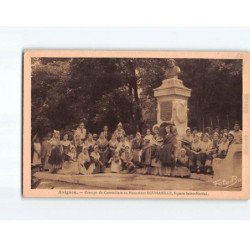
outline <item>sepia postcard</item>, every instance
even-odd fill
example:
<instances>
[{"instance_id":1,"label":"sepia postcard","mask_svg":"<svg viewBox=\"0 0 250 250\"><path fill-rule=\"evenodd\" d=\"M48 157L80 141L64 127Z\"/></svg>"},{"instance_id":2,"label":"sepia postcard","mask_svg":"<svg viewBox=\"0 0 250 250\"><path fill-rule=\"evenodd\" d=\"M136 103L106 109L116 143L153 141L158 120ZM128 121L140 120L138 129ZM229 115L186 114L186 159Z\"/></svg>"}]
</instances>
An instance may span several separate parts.
<instances>
[{"instance_id":1,"label":"sepia postcard","mask_svg":"<svg viewBox=\"0 0 250 250\"><path fill-rule=\"evenodd\" d=\"M170 51L92 51L70 50L25 50L23 62L23 197L117 198L206 199L249 199L250 157L249 147L250 123L250 52L200 52Z\"/></svg>"}]
</instances>

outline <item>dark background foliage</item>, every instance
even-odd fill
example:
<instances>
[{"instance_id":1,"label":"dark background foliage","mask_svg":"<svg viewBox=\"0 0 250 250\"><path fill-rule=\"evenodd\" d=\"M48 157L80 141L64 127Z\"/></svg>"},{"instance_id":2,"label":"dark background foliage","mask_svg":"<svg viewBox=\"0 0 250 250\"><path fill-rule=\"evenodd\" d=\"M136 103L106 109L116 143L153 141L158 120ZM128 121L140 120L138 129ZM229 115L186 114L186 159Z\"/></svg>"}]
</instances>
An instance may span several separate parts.
<instances>
[{"instance_id":1,"label":"dark background foliage","mask_svg":"<svg viewBox=\"0 0 250 250\"><path fill-rule=\"evenodd\" d=\"M142 131L156 123L155 106L155 99L153 95L153 89L159 86L164 78L164 71L166 67L166 59L116 58L32 58L32 135L39 133L40 137L52 129L67 130L75 129L80 120L85 122L89 132L99 132L104 125L108 125L112 131L120 120L128 133L133 133L138 130ZM192 89L192 94L189 100L189 127L197 126L201 131L206 126L232 127L234 120L242 121L242 60L175 59L182 72L180 76L186 86Z\"/></svg>"}]
</instances>

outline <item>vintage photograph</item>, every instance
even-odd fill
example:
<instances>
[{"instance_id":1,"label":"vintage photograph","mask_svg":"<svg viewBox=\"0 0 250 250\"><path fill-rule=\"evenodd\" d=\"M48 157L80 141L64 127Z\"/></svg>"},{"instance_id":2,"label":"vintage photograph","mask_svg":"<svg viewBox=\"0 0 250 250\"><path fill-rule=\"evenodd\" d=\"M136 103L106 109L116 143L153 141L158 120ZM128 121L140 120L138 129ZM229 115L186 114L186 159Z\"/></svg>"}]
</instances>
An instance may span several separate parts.
<instances>
[{"instance_id":1,"label":"vintage photograph","mask_svg":"<svg viewBox=\"0 0 250 250\"><path fill-rule=\"evenodd\" d=\"M243 117L243 98L245 79L244 68L249 59L248 53L220 52L166 52L50 51L25 51L24 58L23 147L24 151L23 172L23 190L25 196L45 197L162 198L247 198L249 191L248 170L244 169L243 150L245 125Z\"/></svg>"}]
</instances>

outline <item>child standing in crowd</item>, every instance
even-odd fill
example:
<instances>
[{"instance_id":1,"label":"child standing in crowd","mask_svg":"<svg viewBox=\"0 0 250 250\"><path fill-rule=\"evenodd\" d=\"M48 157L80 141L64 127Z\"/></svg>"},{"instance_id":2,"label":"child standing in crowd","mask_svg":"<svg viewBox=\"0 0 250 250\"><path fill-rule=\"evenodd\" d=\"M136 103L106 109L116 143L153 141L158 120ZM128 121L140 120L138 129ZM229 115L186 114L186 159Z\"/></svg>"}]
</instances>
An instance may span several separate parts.
<instances>
[{"instance_id":1,"label":"child standing in crowd","mask_svg":"<svg viewBox=\"0 0 250 250\"><path fill-rule=\"evenodd\" d=\"M49 173L53 173L62 167L62 161L63 163L62 156L62 146L60 142L60 132L56 130L54 130L52 139L51 139L49 143L50 143L51 147L51 152L48 161L50 165Z\"/></svg>"},{"instance_id":2,"label":"child standing in crowd","mask_svg":"<svg viewBox=\"0 0 250 250\"><path fill-rule=\"evenodd\" d=\"M142 164L145 168L144 175L149 174L151 167L151 160L152 150L152 146L150 142L150 139L144 139L144 143L142 151L141 162Z\"/></svg>"},{"instance_id":3,"label":"child standing in crowd","mask_svg":"<svg viewBox=\"0 0 250 250\"><path fill-rule=\"evenodd\" d=\"M120 173L121 169L122 169L121 165L122 163L120 158L119 153L118 151L115 151L113 157L111 157L109 161L110 165L111 172L114 173Z\"/></svg>"},{"instance_id":4,"label":"child standing in crowd","mask_svg":"<svg viewBox=\"0 0 250 250\"><path fill-rule=\"evenodd\" d=\"M161 149L163 142L163 138L159 137L155 140L155 141L152 147L152 157L151 166L154 167L155 167L155 175L159 175L162 176L162 165L160 159L160 155Z\"/></svg>"},{"instance_id":5,"label":"child standing in crowd","mask_svg":"<svg viewBox=\"0 0 250 250\"><path fill-rule=\"evenodd\" d=\"M135 139L132 142L132 148L133 162L135 165L139 165L141 161L141 150L143 146L143 141L141 137L141 134L138 132L137 131Z\"/></svg>"},{"instance_id":6,"label":"child standing in crowd","mask_svg":"<svg viewBox=\"0 0 250 250\"><path fill-rule=\"evenodd\" d=\"M99 147L96 145L95 145L93 150L90 155L91 163L90 168L89 166L88 174L96 173L100 173L102 169L102 165L103 166L101 161L100 160Z\"/></svg>"},{"instance_id":7,"label":"child standing in crowd","mask_svg":"<svg viewBox=\"0 0 250 250\"><path fill-rule=\"evenodd\" d=\"M130 173L135 172L135 168L133 163L132 161L133 157L131 153L130 147L126 145L125 150L121 155L122 165L122 169L124 170L123 173Z\"/></svg>"},{"instance_id":8,"label":"child standing in crowd","mask_svg":"<svg viewBox=\"0 0 250 250\"><path fill-rule=\"evenodd\" d=\"M39 139L38 136L35 140L35 142L33 144L34 153L33 154L33 159L32 164L34 167L38 167L40 168L42 164L41 157L41 144Z\"/></svg>"}]
</instances>

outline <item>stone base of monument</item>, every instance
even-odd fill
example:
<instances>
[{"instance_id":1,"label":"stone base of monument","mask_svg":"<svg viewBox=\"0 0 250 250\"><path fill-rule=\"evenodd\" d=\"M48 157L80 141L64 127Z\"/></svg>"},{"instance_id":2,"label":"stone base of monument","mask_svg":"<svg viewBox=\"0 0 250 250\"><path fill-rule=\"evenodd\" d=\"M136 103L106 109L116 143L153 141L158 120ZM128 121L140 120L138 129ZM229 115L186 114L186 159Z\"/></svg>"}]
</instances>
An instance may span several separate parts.
<instances>
[{"instance_id":1,"label":"stone base of monument","mask_svg":"<svg viewBox=\"0 0 250 250\"><path fill-rule=\"evenodd\" d=\"M188 104L188 100L191 95L191 89L184 86L183 81L175 78L167 79L162 81L162 85L154 90L154 95L157 100L157 123L160 124L163 122L168 122L172 123L176 126L179 136L184 136L187 126Z\"/></svg>"}]
</instances>

